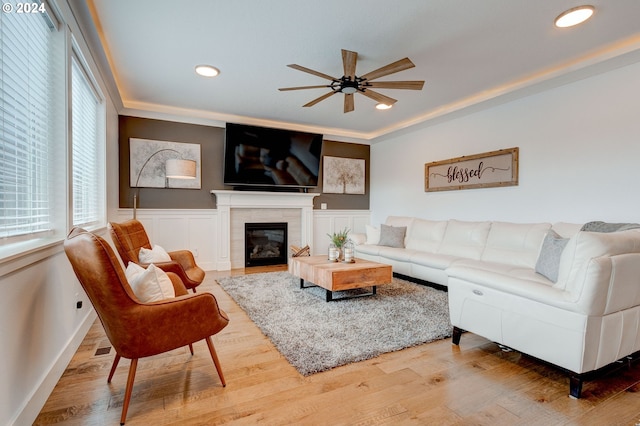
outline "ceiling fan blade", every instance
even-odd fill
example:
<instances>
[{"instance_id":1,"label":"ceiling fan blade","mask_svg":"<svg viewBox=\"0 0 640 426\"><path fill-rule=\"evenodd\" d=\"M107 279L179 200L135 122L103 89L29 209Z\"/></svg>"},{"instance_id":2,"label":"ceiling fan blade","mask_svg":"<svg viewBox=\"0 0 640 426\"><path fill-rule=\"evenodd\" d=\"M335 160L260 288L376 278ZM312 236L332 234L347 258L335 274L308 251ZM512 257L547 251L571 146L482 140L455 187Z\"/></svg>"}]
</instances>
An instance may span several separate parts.
<instances>
[{"instance_id":1,"label":"ceiling fan blade","mask_svg":"<svg viewBox=\"0 0 640 426\"><path fill-rule=\"evenodd\" d=\"M305 107L310 107L322 101L335 94L337 92L333 91L331 91L311 101L304 105L302 106Z\"/></svg>"},{"instance_id":2,"label":"ceiling fan blade","mask_svg":"<svg viewBox=\"0 0 640 426\"><path fill-rule=\"evenodd\" d=\"M344 76L349 77L352 81L355 80L355 74L357 58L358 54L355 52L342 49L342 56L344 72Z\"/></svg>"},{"instance_id":3,"label":"ceiling fan blade","mask_svg":"<svg viewBox=\"0 0 640 426\"><path fill-rule=\"evenodd\" d=\"M375 70L368 73L360 77L364 80L371 80L411 68L415 66L409 58L404 58Z\"/></svg>"},{"instance_id":4,"label":"ceiling fan blade","mask_svg":"<svg viewBox=\"0 0 640 426\"><path fill-rule=\"evenodd\" d=\"M362 94L380 103L382 103L388 105L392 105L397 102L397 100L376 92L369 89L364 89L366 90L361 91Z\"/></svg>"},{"instance_id":5,"label":"ceiling fan blade","mask_svg":"<svg viewBox=\"0 0 640 426\"><path fill-rule=\"evenodd\" d=\"M295 64L289 64L288 67L304 72L326 79L334 81L338 81L340 79L337 79L326 74Z\"/></svg>"},{"instance_id":6,"label":"ceiling fan blade","mask_svg":"<svg viewBox=\"0 0 640 426\"><path fill-rule=\"evenodd\" d=\"M352 94L345 94L344 99L344 113L346 113L350 112L354 110L354 95Z\"/></svg>"},{"instance_id":7,"label":"ceiling fan blade","mask_svg":"<svg viewBox=\"0 0 640 426\"><path fill-rule=\"evenodd\" d=\"M316 85L314 86L306 86L294 87L280 88L277 90L282 91L301 90L308 89L323 88L327 88L332 86L326 85Z\"/></svg>"},{"instance_id":8,"label":"ceiling fan blade","mask_svg":"<svg viewBox=\"0 0 640 426\"><path fill-rule=\"evenodd\" d=\"M397 89L422 90L425 81L385 81L383 82L366 82L365 86L368 87L378 88Z\"/></svg>"}]
</instances>

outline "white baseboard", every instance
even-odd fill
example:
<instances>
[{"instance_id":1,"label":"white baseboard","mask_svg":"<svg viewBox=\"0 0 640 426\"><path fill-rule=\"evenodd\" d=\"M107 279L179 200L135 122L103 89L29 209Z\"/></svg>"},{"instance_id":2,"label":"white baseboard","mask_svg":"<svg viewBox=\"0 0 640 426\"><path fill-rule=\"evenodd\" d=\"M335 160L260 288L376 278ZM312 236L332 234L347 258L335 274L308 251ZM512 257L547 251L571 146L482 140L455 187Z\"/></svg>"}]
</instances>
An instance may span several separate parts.
<instances>
[{"instance_id":1,"label":"white baseboard","mask_svg":"<svg viewBox=\"0 0 640 426\"><path fill-rule=\"evenodd\" d=\"M15 418L10 421L9 425L22 425L33 424L56 385L97 317L95 310L90 309L67 344L58 357L52 364L48 373L44 376L42 381L25 403L23 409L19 411Z\"/></svg>"}]
</instances>

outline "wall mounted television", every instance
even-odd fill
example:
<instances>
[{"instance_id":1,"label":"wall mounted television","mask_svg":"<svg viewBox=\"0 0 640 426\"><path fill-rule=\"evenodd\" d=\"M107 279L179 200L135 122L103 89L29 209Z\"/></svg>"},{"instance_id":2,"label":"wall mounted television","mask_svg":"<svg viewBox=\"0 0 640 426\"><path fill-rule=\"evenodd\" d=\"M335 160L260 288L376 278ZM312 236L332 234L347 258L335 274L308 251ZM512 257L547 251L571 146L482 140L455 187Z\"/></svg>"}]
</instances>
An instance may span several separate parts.
<instances>
[{"instance_id":1,"label":"wall mounted television","mask_svg":"<svg viewBox=\"0 0 640 426\"><path fill-rule=\"evenodd\" d=\"M323 139L323 135L319 134L238 124L227 123L225 135L224 168L223 184L246 189L261 189L312 188L318 186L318 180Z\"/></svg>"}]
</instances>

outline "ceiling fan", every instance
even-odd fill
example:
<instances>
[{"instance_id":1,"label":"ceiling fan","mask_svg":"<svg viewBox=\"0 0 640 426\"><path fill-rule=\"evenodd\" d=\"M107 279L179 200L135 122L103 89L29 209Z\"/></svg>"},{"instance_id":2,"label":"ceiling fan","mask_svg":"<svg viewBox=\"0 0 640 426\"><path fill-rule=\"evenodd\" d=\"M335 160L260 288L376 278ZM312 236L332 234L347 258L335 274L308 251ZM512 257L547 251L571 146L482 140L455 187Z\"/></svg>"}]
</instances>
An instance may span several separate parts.
<instances>
[{"instance_id":1,"label":"ceiling fan","mask_svg":"<svg viewBox=\"0 0 640 426\"><path fill-rule=\"evenodd\" d=\"M332 81L326 85L320 85L282 88L278 90L283 91L323 88L328 87L331 91L307 103L302 107L310 107L338 93L344 93L344 114L354 110L354 93L360 93L382 104L392 106L397 100L372 90L371 88L421 90L425 81L386 81L376 82L372 80L411 68L415 66L408 58L401 59L358 77L355 73L358 53L342 49L342 56L344 75L338 78L295 64L289 64L288 67L320 77Z\"/></svg>"}]
</instances>

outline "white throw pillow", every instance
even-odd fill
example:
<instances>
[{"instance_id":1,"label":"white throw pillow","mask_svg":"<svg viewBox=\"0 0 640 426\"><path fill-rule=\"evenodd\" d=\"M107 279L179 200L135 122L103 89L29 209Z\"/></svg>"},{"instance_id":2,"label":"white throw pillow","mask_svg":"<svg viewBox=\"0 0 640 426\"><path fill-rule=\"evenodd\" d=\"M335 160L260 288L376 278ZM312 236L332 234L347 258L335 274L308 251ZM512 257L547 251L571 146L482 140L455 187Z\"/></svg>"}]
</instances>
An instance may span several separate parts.
<instances>
[{"instance_id":1,"label":"white throw pillow","mask_svg":"<svg viewBox=\"0 0 640 426\"><path fill-rule=\"evenodd\" d=\"M125 275L134 293L141 303L148 303L175 297L175 291L172 282L165 272L151 263L146 269L130 261L126 270Z\"/></svg>"},{"instance_id":2,"label":"white throw pillow","mask_svg":"<svg viewBox=\"0 0 640 426\"><path fill-rule=\"evenodd\" d=\"M366 244L378 245L380 238L380 228L377 228L370 225L366 225L365 227L366 233Z\"/></svg>"},{"instance_id":3,"label":"white throw pillow","mask_svg":"<svg viewBox=\"0 0 640 426\"><path fill-rule=\"evenodd\" d=\"M151 250L145 248L141 248L139 252L139 263L153 263L170 262L171 258L167 252L160 246L154 245Z\"/></svg>"}]
</instances>

